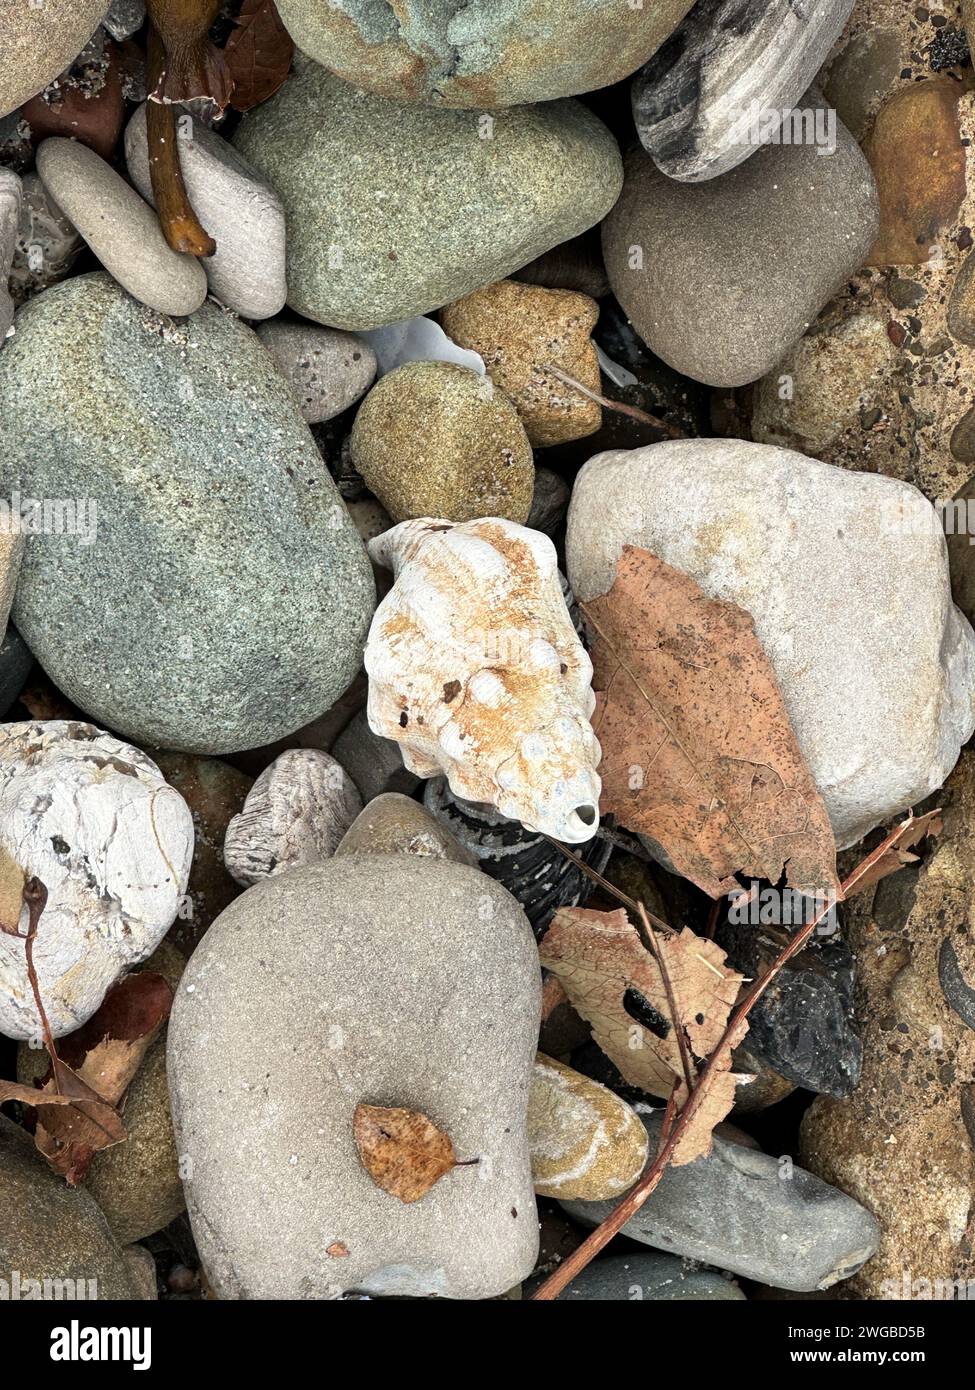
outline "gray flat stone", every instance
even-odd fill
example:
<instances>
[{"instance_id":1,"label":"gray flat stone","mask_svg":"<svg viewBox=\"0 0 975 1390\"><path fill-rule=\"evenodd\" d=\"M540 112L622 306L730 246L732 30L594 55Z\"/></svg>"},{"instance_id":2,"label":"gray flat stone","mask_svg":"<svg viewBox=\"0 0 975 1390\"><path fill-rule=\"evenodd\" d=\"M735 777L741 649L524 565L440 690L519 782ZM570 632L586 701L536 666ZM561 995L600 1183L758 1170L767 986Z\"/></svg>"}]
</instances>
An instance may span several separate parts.
<instances>
[{"instance_id":1,"label":"gray flat stone","mask_svg":"<svg viewBox=\"0 0 975 1390\"><path fill-rule=\"evenodd\" d=\"M220 1298L322 1299L352 1292L475 1299L499 1296L530 1273L538 1250L538 1231L526 1132L527 1101L540 1013L540 972L528 922L508 894L472 868L438 859L399 855L348 855L264 880L232 903L211 927L187 966L169 1025L168 1067L178 1147L192 1173L185 1186L192 1227L210 1281ZM409 1206L377 1186L360 1161L353 1137L352 1116L359 1102L419 1110L450 1135L458 1157L480 1162L455 1168Z\"/></svg>"},{"instance_id":2,"label":"gray flat stone","mask_svg":"<svg viewBox=\"0 0 975 1390\"><path fill-rule=\"evenodd\" d=\"M344 411L366 392L376 375L376 357L371 347L361 339L351 334L309 323L295 323L277 320L259 325L258 336L296 395L304 419L309 423L323 423Z\"/></svg>"},{"instance_id":3,"label":"gray flat stone","mask_svg":"<svg viewBox=\"0 0 975 1390\"><path fill-rule=\"evenodd\" d=\"M712 1270L701 1270L672 1255L633 1253L598 1258L580 1272L559 1296L559 1301L745 1301L745 1296L735 1282Z\"/></svg>"},{"instance_id":4,"label":"gray flat stone","mask_svg":"<svg viewBox=\"0 0 975 1390\"><path fill-rule=\"evenodd\" d=\"M679 1167L668 1167L654 1192L621 1232L632 1239L672 1253L702 1261L770 1286L805 1292L826 1288L856 1272L876 1251L881 1233L876 1219L856 1201L795 1165L784 1177L780 1159L715 1136L711 1155ZM608 1216L616 1202L561 1202L568 1215L588 1226L595 1226ZM664 1113L643 1116L650 1140L650 1155L655 1155Z\"/></svg>"}]
</instances>

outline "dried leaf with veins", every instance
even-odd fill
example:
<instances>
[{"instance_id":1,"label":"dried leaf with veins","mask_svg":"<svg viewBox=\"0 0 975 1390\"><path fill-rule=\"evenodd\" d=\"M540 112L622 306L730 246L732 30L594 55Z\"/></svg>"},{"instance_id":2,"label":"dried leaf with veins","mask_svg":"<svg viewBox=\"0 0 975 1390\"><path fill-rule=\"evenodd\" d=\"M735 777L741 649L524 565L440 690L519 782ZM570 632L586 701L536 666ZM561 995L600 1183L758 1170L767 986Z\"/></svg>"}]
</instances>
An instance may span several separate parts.
<instances>
[{"instance_id":1,"label":"dried leaf with veins","mask_svg":"<svg viewBox=\"0 0 975 1390\"><path fill-rule=\"evenodd\" d=\"M294 50L294 42L280 18L274 0L244 0L237 22L224 50L227 64L233 83L231 103L236 110L244 112L270 98L280 87L288 75Z\"/></svg>"},{"instance_id":2,"label":"dried leaf with veins","mask_svg":"<svg viewBox=\"0 0 975 1390\"><path fill-rule=\"evenodd\" d=\"M382 1107L359 1103L354 1111L353 1134L361 1161L378 1187L407 1204L419 1201L442 1176L458 1165L452 1142L426 1115L409 1109Z\"/></svg>"},{"instance_id":3,"label":"dried leaf with veins","mask_svg":"<svg viewBox=\"0 0 975 1390\"><path fill-rule=\"evenodd\" d=\"M836 893L835 845L826 810L798 746L772 667L754 630L751 615L733 603L708 598L691 578L637 547L626 546L610 592L582 606L594 640L593 659L597 706L592 722L603 751L601 811L661 845L678 871L715 898L741 888L735 875L778 882L784 873L793 888L821 897Z\"/></svg>"},{"instance_id":4,"label":"dried leaf with veins","mask_svg":"<svg viewBox=\"0 0 975 1390\"><path fill-rule=\"evenodd\" d=\"M172 990L162 975L144 971L130 975L111 988L99 1010L84 1025L62 1041L60 1054L48 1043L50 1066L39 1087L0 1080L0 1101L18 1100L36 1111L35 1145L51 1166L73 1186L83 1181L95 1153L127 1138L118 1107L149 1046L170 1013Z\"/></svg>"},{"instance_id":5,"label":"dried leaf with veins","mask_svg":"<svg viewBox=\"0 0 975 1390\"><path fill-rule=\"evenodd\" d=\"M540 963L560 980L574 1008L592 1025L594 1039L629 1083L661 1098L669 1098L678 1082L675 1104L682 1105L688 1097L676 1028L681 1028L693 1058L706 1060L722 1038L743 977L729 968L722 948L685 928L681 932L655 937L678 1017L673 1018L661 965L647 950L623 909L609 912L564 907L556 915L539 948ZM730 1054L726 1065L710 1084L710 1095L677 1151L674 1164L687 1163L711 1150L710 1130L731 1111L737 1082L730 1070Z\"/></svg>"},{"instance_id":6,"label":"dried leaf with veins","mask_svg":"<svg viewBox=\"0 0 975 1390\"><path fill-rule=\"evenodd\" d=\"M939 835L944 827L940 808L919 817L910 816L898 826L892 836L887 838L882 854L875 860L871 859L869 866L858 880L850 896L874 886L884 878L919 860L919 856L909 851L926 837Z\"/></svg>"}]
</instances>

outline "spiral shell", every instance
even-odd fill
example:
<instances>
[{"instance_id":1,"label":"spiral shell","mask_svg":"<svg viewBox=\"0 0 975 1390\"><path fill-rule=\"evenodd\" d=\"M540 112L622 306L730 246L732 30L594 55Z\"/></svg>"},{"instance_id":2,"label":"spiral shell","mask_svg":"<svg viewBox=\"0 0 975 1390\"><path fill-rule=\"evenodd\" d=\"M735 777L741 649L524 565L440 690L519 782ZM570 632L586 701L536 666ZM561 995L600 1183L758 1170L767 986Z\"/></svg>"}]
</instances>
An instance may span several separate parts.
<instances>
[{"instance_id":1,"label":"spiral shell","mask_svg":"<svg viewBox=\"0 0 975 1390\"><path fill-rule=\"evenodd\" d=\"M495 807L504 816L569 844L590 840L598 828L600 748L588 721L594 709L591 662L574 629L560 585L555 548L547 536L507 520L488 518L457 524L428 518L402 522L369 543L370 557L394 571L394 587L376 610L366 647L365 667L369 677L368 721L373 731L399 743L406 767L421 778L443 773L456 797Z\"/></svg>"}]
</instances>

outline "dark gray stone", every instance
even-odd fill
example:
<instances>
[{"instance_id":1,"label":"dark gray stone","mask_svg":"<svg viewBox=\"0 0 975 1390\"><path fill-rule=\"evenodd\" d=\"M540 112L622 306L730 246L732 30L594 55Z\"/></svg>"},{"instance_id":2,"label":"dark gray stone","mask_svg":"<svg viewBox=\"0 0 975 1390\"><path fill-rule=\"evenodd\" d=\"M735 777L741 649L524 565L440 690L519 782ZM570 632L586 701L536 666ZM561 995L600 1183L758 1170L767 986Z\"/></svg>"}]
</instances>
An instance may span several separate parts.
<instances>
[{"instance_id":1,"label":"dark gray stone","mask_svg":"<svg viewBox=\"0 0 975 1390\"><path fill-rule=\"evenodd\" d=\"M670 1166L642 1208L623 1227L622 1234L644 1244L707 1263L774 1287L806 1292L826 1288L856 1272L876 1251L881 1234L877 1221L862 1205L794 1164L715 1136L711 1155L679 1167ZM598 1225L613 1209L615 1201L592 1203L572 1201L561 1203L568 1214L588 1226ZM657 1152L663 1112L643 1117L649 1135L651 1156Z\"/></svg>"},{"instance_id":2,"label":"dark gray stone","mask_svg":"<svg viewBox=\"0 0 975 1390\"><path fill-rule=\"evenodd\" d=\"M560 1295L558 1301L744 1301L745 1297L736 1283L712 1270L698 1269L673 1256L636 1252L599 1258L582 1270Z\"/></svg>"},{"instance_id":3,"label":"dark gray stone","mask_svg":"<svg viewBox=\"0 0 975 1390\"><path fill-rule=\"evenodd\" d=\"M843 1099L859 1084L864 1049L854 1027L853 994L856 975L855 959L845 942L837 936L815 939L783 967L749 1014L748 1049L783 1077L809 1090ZM714 939L727 952L729 963L747 978L756 980L787 945L788 933L781 928L724 920L718 924Z\"/></svg>"},{"instance_id":4,"label":"dark gray stone","mask_svg":"<svg viewBox=\"0 0 975 1390\"><path fill-rule=\"evenodd\" d=\"M33 655L11 622L7 627L0 648L0 717L5 716L17 699L23 689L33 664Z\"/></svg>"}]
</instances>

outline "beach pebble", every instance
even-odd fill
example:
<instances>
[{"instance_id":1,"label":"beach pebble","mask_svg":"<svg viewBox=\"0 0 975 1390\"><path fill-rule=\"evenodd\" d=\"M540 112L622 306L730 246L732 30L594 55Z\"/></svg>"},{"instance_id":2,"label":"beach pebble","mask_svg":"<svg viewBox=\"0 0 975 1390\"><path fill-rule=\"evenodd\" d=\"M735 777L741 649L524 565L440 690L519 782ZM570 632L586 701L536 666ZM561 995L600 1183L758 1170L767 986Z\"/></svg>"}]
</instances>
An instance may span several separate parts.
<instances>
[{"instance_id":1,"label":"beach pebble","mask_svg":"<svg viewBox=\"0 0 975 1390\"><path fill-rule=\"evenodd\" d=\"M70 5L16 3L4 5L0 17L0 52L4 54L3 70L0 76L0 116L10 113L42 89L72 62L92 36L105 14L106 0L73 0Z\"/></svg>"},{"instance_id":2,"label":"beach pebble","mask_svg":"<svg viewBox=\"0 0 975 1390\"><path fill-rule=\"evenodd\" d=\"M745 1297L737 1284L714 1270L700 1269L694 1264L669 1255L634 1252L599 1257L583 1269L559 1295L559 1301L743 1301Z\"/></svg>"},{"instance_id":3,"label":"beach pebble","mask_svg":"<svg viewBox=\"0 0 975 1390\"><path fill-rule=\"evenodd\" d=\"M552 246L596 224L616 201L621 185L621 163L615 139L589 111L575 102L547 103L474 117L461 112L397 104L355 89L299 54L291 77L273 98L245 115L234 138L236 146L279 193L288 220L288 302L300 315L334 327L356 330L390 325L443 306L481 285L503 278Z\"/></svg>"},{"instance_id":4,"label":"beach pebble","mask_svg":"<svg viewBox=\"0 0 975 1390\"><path fill-rule=\"evenodd\" d=\"M193 823L187 806L145 754L86 723L55 721L0 724L0 846L26 877L37 876L49 894L42 914L43 950L34 956L40 993L54 1036L63 1036L93 1015L113 981L151 954L175 918L187 883L193 847ZM29 978L24 939L0 933L0 1032L22 1040L40 1036L42 1028ZM20 914L21 933L26 930L27 907Z\"/></svg>"},{"instance_id":5,"label":"beach pebble","mask_svg":"<svg viewBox=\"0 0 975 1390\"><path fill-rule=\"evenodd\" d=\"M12 325L14 313L14 303L9 291L8 282L17 243L23 196L22 184L18 175L7 169L0 167L0 348Z\"/></svg>"},{"instance_id":6,"label":"beach pebble","mask_svg":"<svg viewBox=\"0 0 975 1390\"><path fill-rule=\"evenodd\" d=\"M435 0L416 0L407 11L377 13L374 6L362 3L346 4L340 11L312 0L281 0L278 10L300 49L354 85L400 101L416 101L481 110L589 92L622 80L649 57L685 15L692 0L663 0L621 8L612 0L591 0L583 5L557 0L536 0L529 8L507 2L445 6Z\"/></svg>"},{"instance_id":7,"label":"beach pebble","mask_svg":"<svg viewBox=\"0 0 975 1390\"><path fill-rule=\"evenodd\" d=\"M637 1113L614 1093L558 1061L539 1053L533 1074L528 1107L528 1131L534 1187L537 1195L563 1199L602 1200L621 1196L640 1177L647 1159L647 1135Z\"/></svg>"},{"instance_id":8,"label":"beach pebble","mask_svg":"<svg viewBox=\"0 0 975 1390\"><path fill-rule=\"evenodd\" d=\"M421 779L405 767L398 744L375 733L370 729L366 709L361 709L335 739L332 749L333 754L352 778L365 804L384 793L395 792L409 796L420 784Z\"/></svg>"},{"instance_id":9,"label":"beach pebble","mask_svg":"<svg viewBox=\"0 0 975 1390\"><path fill-rule=\"evenodd\" d=\"M679 1167L669 1166L646 1202L620 1232L632 1240L776 1287L804 1292L828 1288L855 1273L876 1251L880 1233L876 1220L863 1205L787 1160L791 1167L786 1181L779 1158L715 1135L711 1154ZM562 1205L571 1218L595 1227L611 1213L616 1199L605 1202L566 1201ZM648 1136L651 1163L659 1145L663 1111L642 1117Z\"/></svg>"},{"instance_id":10,"label":"beach pebble","mask_svg":"<svg viewBox=\"0 0 975 1390\"><path fill-rule=\"evenodd\" d=\"M186 325L175 325L132 300L106 275L75 278L33 299L18 316L18 332L0 356L0 403L6 434L0 481L28 496L97 499L97 565L91 547L64 535L34 535L21 573L14 615L19 630L60 691L99 722L145 744L192 752L219 753L271 743L325 713L358 671L375 596L370 562L289 390L251 329L209 302ZM60 412L65 426L51 436L51 411Z\"/></svg>"},{"instance_id":11,"label":"beach pebble","mask_svg":"<svg viewBox=\"0 0 975 1390\"><path fill-rule=\"evenodd\" d=\"M853 0L819 0L805 7L790 0L701 0L632 83L633 113L639 137L659 169L673 179L694 182L715 178L740 164L778 130L772 116L801 107L802 98L838 38L853 6Z\"/></svg>"},{"instance_id":12,"label":"beach pebble","mask_svg":"<svg viewBox=\"0 0 975 1390\"><path fill-rule=\"evenodd\" d=\"M140 29L146 18L146 7L145 0L112 0L110 7L102 22L107 31L117 40L122 40L130 37Z\"/></svg>"},{"instance_id":13,"label":"beach pebble","mask_svg":"<svg viewBox=\"0 0 975 1390\"><path fill-rule=\"evenodd\" d=\"M572 587L582 602L609 590L624 543L643 547L696 580L707 594L737 603L749 611L774 670L803 755L823 796L838 843L843 848L941 786L975 726L975 633L950 598L943 532L937 515L916 490L892 478L835 467L787 450L741 440L679 440L599 455L584 467L575 484L567 531L567 560Z\"/></svg>"},{"instance_id":14,"label":"beach pebble","mask_svg":"<svg viewBox=\"0 0 975 1390\"><path fill-rule=\"evenodd\" d=\"M166 944L174 946L188 956L211 923L242 890L226 869L223 856L224 839L230 820L241 811L245 799L253 784L253 778L219 758L159 750L153 756L167 782L179 792L190 809L194 827L194 852L184 906L166 937Z\"/></svg>"},{"instance_id":15,"label":"beach pebble","mask_svg":"<svg viewBox=\"0 0 975 1390\"><path fill-rule=\"evenodd\" d=\"M63 214L36 173L28 172L23 177L23 195L16 244L8 286L16 304L22 304L33 294L65 278L71 269L84 243L76 228Z\"/></svg>"},{"instance_id":16,"label":"beach pebble","mask_svg":"<svg viewBox=\"0 0 975 1390\"><path fill-rule=\"evenodd\" d=\"M179 1216L186 1208L173 1130L166 1073L166 1029L165 1024L151 1043L125 1093L123 1113L127 1138L95 1154L83 1183L99 1205L116 1239L123 1245L153 1235ZM186 959L166 938L140 969L161 974L175 993ZM50 1067L47 1052L22 1042L17 1054L17 1078L23 1085L42 1080Z\"/></svg>"},{"instance_id":17,"label":"beach pebble","mask_svg":"<svg viewBox=\"0 0 975 1390\"><path fill-rule=\"evenodd\" d=\"M447 859L456 863L476 865L477 861L421 803L399 793L384 793L370 801L348 829L335 850L335 855L400 853Z\"/></svg>"},{"instance_id":18,"label":"beach pebble","mask_svg":"<svg viewBox=\"0 0 975 1390\"><path fill-rule=\"evenodd\" d=\"M22 692L33 663L33 656L12 623L8 623L0 645L0 717L5 716Z\"/></svg>"},{"instance_id":19,"label":"beach pebble","mask_svg":"<svg viewBox=\"0 0 975 1390\"><path fill-rule=\"evenodd\" d=\"M553 538L564 522L571 493L570 487L560 475L545 467L536 467L532 501L526 525L532 529L539 530Z\"/></svg>"},{"instance_id":20,"label":"beach pebble","mask_svg":"<svg viewBox=\"0 0 975 1390\"><path fill-rule=\"evenodd\" d=\"M486 378L465 367L443 362L415 362L400 367L377 383L358 410L351 438L351 461L395 522L424 516L460 522L493 515L524 524L530 511L534 479L533 453L525 429L512 402Z\"/></svg>"},{"instance_id":21,"label":"beach pebble","mask_svg":"<svg viewBox=\"0 0 975 1390\"><path fill-rule=\"evenodd\" d=\"M173 252L165 242L156 214L109 164L87 147L64 137L45 140L37 150L37 169L50 196L74 225L105 268L135 299L164 314L179 316L190 314L202 305L207 293L207 278L198 259Z\"/></svg>"},{"instance_id":22,"label":"beach pebble","mask_svg":"<svg viewBox=\"0 0 975 1390\"><path fill-rule=\"evenodd\" d=\"M217 244L215 254L200 260L211 293L223 304L249 320L264 320L280 312L286 301L284 210L277 196L230 144L200 121L182 114L177 122L177 143L180 165L190 202L203 227ZM129 175L144 200L154 205L148 158L145 105L131 117L125 132L125 156Z\"/></svg>"},{"instance_id":23,"label":"beach pebble","mask_svg":"<svg viewBox=\"0 0 975 1390\"><path fill-rule=\"evenodd\" d=\"M190 1167L185 1191L193 1232L211 1285L219 1298L335 1298L346 1292L491 1299L507 1291L532 1272L539 1238L525 1125L539 1019L540 985L537 954L526 919L508 894L470 867L430 857L354 854L265 879L237 899L212 926L188 965L170 1023L168 1061L178 1148ZM361 1163L353 1136L353 1113L360 1102L418 1110L448 1135L459 1160L477 1159L444 1174L424 1196L408 1205L381 1188Z\"/></svg>"},{"instance_id":24,"label":"beach pebble","mask_svg":"<svg viewBox=\"0 0 975 1390\"><path fill-rule=\"evenodd\" d=\"M125 1257L95 1200L84 1188L71 1187L48 1167L35 1149L32 1137L4 1116L0 1114L0 1208L5 1216L0 1226L0 1288L9 1300L45 1299L129 1300L141 1297L139 1284L134 1280Z\"/></svg>"},{"instance_id":25,"label":"beach pebble","mask_svg":"<svg viewBox=\"0 0 975 1390\"><path fill-rule=\"evenodd\" d=\"M333 757L318 749L299 748L285 751L262 772L247 795L241 812L229 822L224 843L224 860L228 871L238 884L251 885L261 879L330 857L362 808L362 801L349 775Z\"/></svg>"},{"instance_id":26,"label":"beach pebble","mask_svg":"<svg viewBox=\"0 0 975 1390\"><path fill-rule=\"evenodd\" d=\"M878 201L871 168L848 131L838 122L835 152L826 158L815 145L766 145L736 170L702 184L679 183L659 171L644 150L637 148L627 156L624 192L602 227L605 262L614 291L643 340L657 356L686 376L713 386L736 386L761 378L812 323L821 308L865 259L878 229ZM822 109L821 98L806 97L811 109Z\"/></svg>"},{"instance_id":27,"label":"beach pebble","mask_svg":"<svg viewBox=\"0 0 975 1390\"><path fill-rule=\"evenodd\" d=\"M303 418L310 424L324 422L343 412L367 391L376 374L376 359L373 350L361 339L351 334L305 322L275 321L260 324L257 330L258 336L298 399Z\"/></svg>"},{"instance_id":28,"label":"beach pebble","mask_svg":"<svg viewBox=\"0 0 975 1390\"><path fill-rule=\"evenodd\" d=\"M587 436L599 428L602 416L599 404L566 383L548 368L552 366L568 374L593 393L600 392L600 373L595 346L590 337L599 317L599 304L585 295L505 280L476 291L441 311L442 326L455 342L480 354L490 378L515 405L533 447L552 445Z\"/></svg>"}]
</instances>

